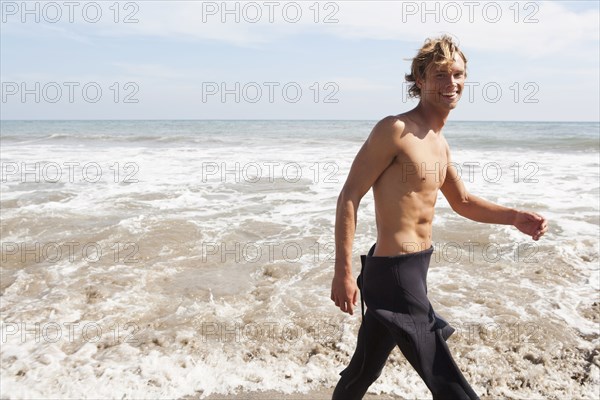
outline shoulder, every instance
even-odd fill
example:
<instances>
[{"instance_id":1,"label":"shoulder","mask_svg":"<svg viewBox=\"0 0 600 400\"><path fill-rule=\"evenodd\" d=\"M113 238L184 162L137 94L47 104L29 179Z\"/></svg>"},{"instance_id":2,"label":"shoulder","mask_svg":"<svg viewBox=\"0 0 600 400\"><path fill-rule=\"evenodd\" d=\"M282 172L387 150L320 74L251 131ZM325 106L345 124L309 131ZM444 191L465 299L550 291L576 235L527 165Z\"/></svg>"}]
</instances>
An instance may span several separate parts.
<instances>
[{"instance_id":1,"label":"shoulder","mask_svg":"<svg viewBox=\"0 0 600 400\"><path fill-rule=\"evenodd\" d=\"M406 131L406 120L400 115L395 116L387 116L378 121L375 125L369 137L369 141L384 142L396 142L400 140Z\"/></svg>"},{"instance_id":2,"label":"shoulder","mask_svg":"<svg viewBox=\"0 0 600 400\"><path fill-rule=\"evenodd\" d=\"M394 131L398 131L402 132L406 128L407 122L407 118L402 114L400 115L393 115L387 116L378 121L376 125L375 124L375 129Z\"/></svg>"}]
</instances>

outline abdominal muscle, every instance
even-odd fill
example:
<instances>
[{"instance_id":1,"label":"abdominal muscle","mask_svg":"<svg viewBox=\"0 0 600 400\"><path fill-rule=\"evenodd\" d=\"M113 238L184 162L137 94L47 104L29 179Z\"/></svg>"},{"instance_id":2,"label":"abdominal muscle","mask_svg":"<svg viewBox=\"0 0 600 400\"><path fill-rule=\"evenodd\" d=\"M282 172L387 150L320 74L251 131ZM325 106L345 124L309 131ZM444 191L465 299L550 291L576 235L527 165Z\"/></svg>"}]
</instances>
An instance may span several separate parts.
<instances>
[{"instance_id":1,"label":"abdominal muscle","mask_svg":"<svg viewBox=\"0 0 600 400\"><path fill-rule=\"evenodd\" d=\"M373 256L393 256L401 254L412 253L429 249L432 245L432 224L439 185L439 180L422 181L418 178L407 182L399 182L393 176L393 171L387 170L373 187L377 228L377 244Z\"/></svg>"}]
</instances>

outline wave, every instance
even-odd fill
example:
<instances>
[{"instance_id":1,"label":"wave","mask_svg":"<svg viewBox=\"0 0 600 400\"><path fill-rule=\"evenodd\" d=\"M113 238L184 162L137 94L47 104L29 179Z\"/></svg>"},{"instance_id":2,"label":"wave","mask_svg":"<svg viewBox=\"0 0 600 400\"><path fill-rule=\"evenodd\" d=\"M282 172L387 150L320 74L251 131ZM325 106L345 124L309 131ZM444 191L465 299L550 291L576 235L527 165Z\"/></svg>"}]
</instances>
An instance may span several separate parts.
<instances>
[{"instance_id":1,"label":"wave","mask_svg":"<svg viewBox=\"0 0 600 400\"><path fill-rule=\"evenodd\" d=\"M246 141L252 145L300 143L328 147L339 147L342 142L360 143L367 138L371 123L363 121L2 121L0 140L5 143L67 144L71 142L78 144L98 145L122 144L127 143L161 147L171 144L231 145ZM487 150L526 149L556 152L597 152L600 148L600 125L595 122L586 123L514 122L462 122L450 121L444 129L444 133L452 147Z\"/></svg>"}]
</instances>

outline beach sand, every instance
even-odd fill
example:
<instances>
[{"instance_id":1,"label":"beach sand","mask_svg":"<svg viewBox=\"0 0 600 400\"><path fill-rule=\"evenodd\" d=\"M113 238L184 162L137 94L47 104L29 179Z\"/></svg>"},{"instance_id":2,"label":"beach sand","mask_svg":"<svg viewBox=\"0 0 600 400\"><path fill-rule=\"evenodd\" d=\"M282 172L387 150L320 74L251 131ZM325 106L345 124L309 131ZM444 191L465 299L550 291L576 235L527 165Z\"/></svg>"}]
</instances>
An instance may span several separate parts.
<instances>
[{"instance_id":1,"label":"beach sand","mask_svg":"<svg viewBox=\"0 0 600 400\"><path fill-rule=\"evenodd\" d=\"M333 388L328 390L324 389L317 391L311 391L307 393L299 393L287 394L275 391L247 392L242 392L237 394L221 395L216 394L205 397L203 400L330 400L333 392ZM407 398L399 396L394 396L387 394L372 394L368 393L362 398L365 400L407 400ZM478 393L480 396L481 400L493 400L493 397L488 395L483 395ZM190 396L182 399L183 400L193 400L200 399L200 396L194 397Z\"/></svg>"},{"instance_id":2,"label":"beach sand","mask_svg":"<svg viewBox=\"0 0 600 400\"><path fill-rule=\"evenodd\" d=\"M302 393L286 394L274 391L254 392L243 392L238 394L224 395L211 395L204 398L206 400L271 400L327 400L331 399L333 388L329 390L312 391L307 393ZM366 400L406 400L402 397L396 397L388 395L367 394L363 399ZM186 400L198 399L201 397L187 397L183 399Z\"/></svg>"},{"instance_id":3,"label":"beach sand","mask_svg":"<svg viewBox=\"0 0 600 400\"><path fill-rule=\"evenodd\" d=\"M307 393L300 393L286 394L281 392L273 391L241 392L236 394L221 395L215 394L203 398L203 400L330 400L333 392L333 388L329 389L323 389L316 391L311 391ZM407 398L399 396L394 396L387 394L374 394L368 393L362 398L365 400L407 400ZM196 396L188 396L180 400L192 400L201 399L200 395ZM493 397L486 395L479 394L481 399L482 400L493 400Z\"/></svg>"}]
</instances>

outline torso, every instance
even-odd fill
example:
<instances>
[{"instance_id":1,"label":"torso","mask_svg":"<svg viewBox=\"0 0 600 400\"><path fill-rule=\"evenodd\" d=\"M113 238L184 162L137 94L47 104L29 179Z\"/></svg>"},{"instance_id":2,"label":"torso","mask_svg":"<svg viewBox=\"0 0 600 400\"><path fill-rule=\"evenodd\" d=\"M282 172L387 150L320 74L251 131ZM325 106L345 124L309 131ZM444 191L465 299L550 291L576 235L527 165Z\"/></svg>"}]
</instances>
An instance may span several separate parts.
<instances>
[{"instance_id":1,"label":"torso","mask_svg":"<svg viewBox=\"0 0 600 400\"><path fill-rule=\"evenodd\" d=\"M399 141L400 147L397 155L387 169L382 173L373 186L378 236L374 256L389 256L425 250L432 246L432 224L438 191L444 182L447 163L447 143L441 132L423 131L408 119L398 116L405 124L404 132Z\"/></svg>"}]
</instances>

